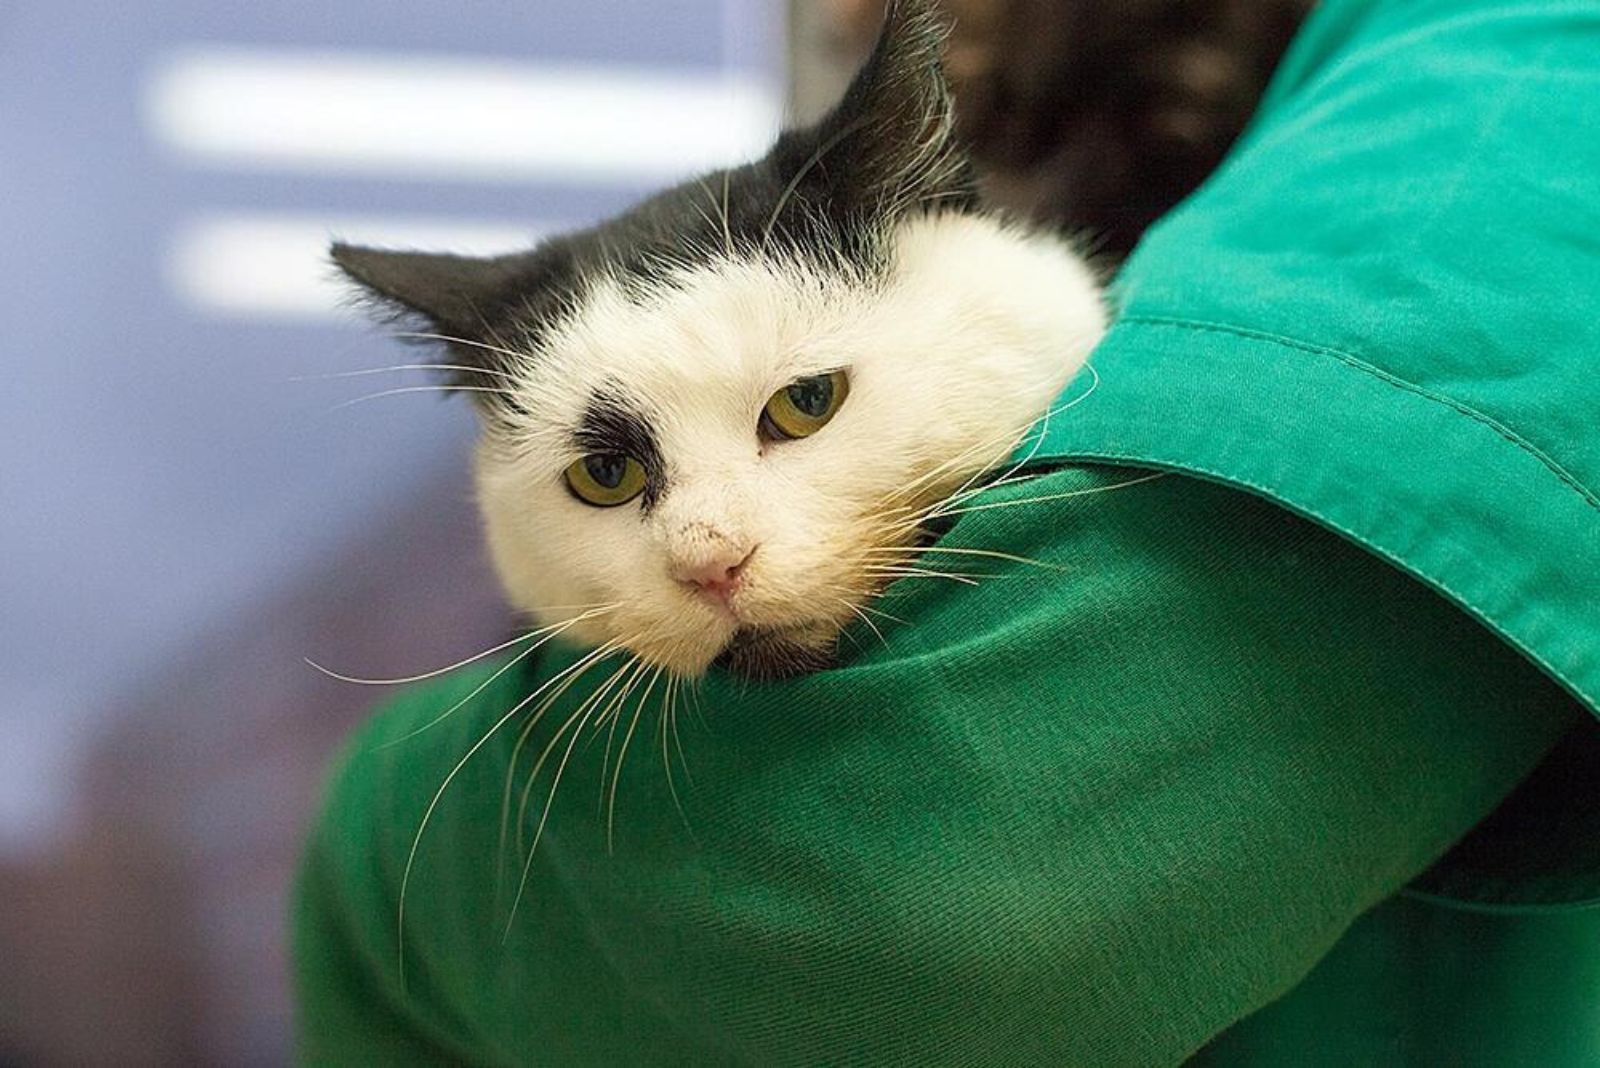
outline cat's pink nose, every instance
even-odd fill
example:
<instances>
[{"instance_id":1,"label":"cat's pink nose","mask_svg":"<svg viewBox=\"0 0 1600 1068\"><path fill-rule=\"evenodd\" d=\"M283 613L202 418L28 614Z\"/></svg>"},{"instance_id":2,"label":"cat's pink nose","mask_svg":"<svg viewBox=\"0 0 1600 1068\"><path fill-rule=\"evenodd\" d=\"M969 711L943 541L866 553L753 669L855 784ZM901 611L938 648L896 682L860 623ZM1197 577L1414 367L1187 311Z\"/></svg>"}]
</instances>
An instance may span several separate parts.
<instances>
[{"instance_id":1,"label":"cat's pink nose","mask_svg":"<svg viewBox=\"0 0 1600 1068\"><path fill-rule=\"evenodd\" d=\"M745 567L754 553L753 549L746 552L721 552L695 562L679 564L673 570L673 575L678 581L720 601L726 602L741 584Z\"/></svg>"}]
</instances>

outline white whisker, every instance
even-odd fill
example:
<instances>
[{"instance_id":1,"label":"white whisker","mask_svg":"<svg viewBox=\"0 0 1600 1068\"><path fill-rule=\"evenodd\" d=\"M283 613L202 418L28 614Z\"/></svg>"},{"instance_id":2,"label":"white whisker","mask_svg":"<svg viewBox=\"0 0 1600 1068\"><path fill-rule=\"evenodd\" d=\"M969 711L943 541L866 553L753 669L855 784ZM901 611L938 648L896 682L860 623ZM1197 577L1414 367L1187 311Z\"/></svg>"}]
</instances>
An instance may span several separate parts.
<instances>
[{"instance_id":1,"label":"white whisker","mask_svg":"<svg viewBox=\"0 0 1600 1068\"><path fill-rule=\"evenodd\" d=\"M936 554L967 555L998 559L1051 570L1066 571L1070 569L1054 564L1000 551L971 548L945 547L934 545L916 549L902 549L895 547L884 547L877 549L867 549L868 553L902 554L910 559L928 553Z\"/></svg>"},{"instance_id":2,"label":"white whisker","mask_svg":"<svg viewBox=\"0 0 1600 1068\"><path fill-rule=\"evenodd\" d=\"M289 382L310 382L345 379L408 371L442 371L481 374L516 381L516 376L502 371L462 364L438 363L410 363L311 375L291 376Z\"/></svg>"},{"instance_id":3,"label":"white whisker","mask_svg":"<svg viewBox=\"0 0 1600 1068\"><path fill-rule=\"evenodd\" d=\"M988 576L981 576L905 566L883 566L869 565L865 570L877 574L899 578L935 578L946 579L973 586L980 585L979 580Z\"/></svg>"},{"instance_id":4,"label":"white whisker","mask_svg":"<svg viewBox=\"0 0 1600 1068\"><path fill-rule=\"evenodd\" d=\"M583 669L596 658L607 654L615 648L615 643L608 643L554 676L518 702L495 722L451 769L429 802L413 839L403 871L399 894L397 922L398 968L401 989L405 990L405 909L410 880L422 838L442 797L454 779L472 758L504 725L525 707L571 672Z\"/></svg>"},{"instance_id":5,"label":"white whisker","mask_svg":"<svg viewBox=\"0 0 1600 1068\"><path fill-rule=\"evenodd\" d=\"M526 361L530 354L511 349L502 343L493 345L465 338L435 333L406 331L390 333L392 337L410 340L426 340L465 346L504 356L515 361ZM501 340L496 336L496 342Z\"/></svg>"},{"instance_id":6,"label":"white whisker","mask_svg":"<svg viewBox=\"0 0 1600 1068\"><path fill-rule=\"evenodd\" d=\"M942 514L949 515L957 515L1074 498L1125 489L1166 478L1169 472L1159 472L1154 474L1109 486L1095 487L1030 498L993 502L952 510Z\"/></svg>"},{"instance_id":7,"label":"white whisker","mask_svg":"<svg viewBox=\"0 0 1600 1068\"><path fill-rule=\"evenodd\" d=\"M571 729L571 737L558 765L538 824L523 867L518 888L508 916L502 940L508 940L517 912L526 889L534 858L546 827L559 785L576 744L582 735L582 730L597 703L592 693L554 734L530 774L530 784L537 779L540 769L564 733ZM524 817L519 813L519 831Z\"/></svg>"},{"instance_id":8,"label":"white whisker","mask_svg":"<svg viewBox=\"0 0 1600 1068\"><path fill-rule=\"evenodd\" d=\"M619 749L616 765L612 777L606 823L607 853L614 853L614 828L617 790L627 750L645 704L663 670L657 666L635 708L635 712Z\"/></svg>"},{"instance_id":9,"label":"white whisker","mask_svg":"<svg viewBox=\"0 0 1600 1068\"><path fill-rule=\"evenodd\" d=\"M331 414L361 404L383 398L407 394L431 392L439 393L467 392L516 397L516 392L496 387L485 387L466 385L417 385L384 390L353 399L330 407L324 414Z\"/></svg>"},{"instance_id":10,"label":"white whisker","mask_svg":"<svg viewBox=\"0 0 1600 1068\"><path fill-rule=\"evenodd\" d=\"M510 824L510 801L520 754L548 710L594 666L607 658L601 656L583 670L571 676L559 687L550 693L531 714L519 734L508 762L506 780L503 788L499 852L497 856L497 879L503 879L504 850ZM523 847L522 835L528 801L540 767L537 763L529 776L517 807L516 818L516 850L520 854ZM604 690L628 666L626 661L600 689ZM627 652L619 647L612 652Z\"/></svg>"},{"instance_id":11,"label":"white whisker","mask_svg":"<svg viewBox=\"0 0 1600 1068\"><path fill-rule=\"evenodd\" d=\"M500 644L444 667L409 676L382 679L357 677L336 672L317 663L308 658L302 658L306 664L328 677L346 683L369 686L383 686L412 684L441 676L488 657L521 643L616 609L619 603L603 605L584 606L584 612L578 616L541 627L508 640Z\"/></svg>"},{"instance_id":12,"label":"white whisker","mask_svg":"<svg viewBox=\"0 0 1600 1068\"><path fill-rule=\"evenodd\" d=\"M888 647L887 639L869 616L864 613L859 607L848 600L839 597L839 603L841 603L862 621L875 635L884 647Z\"/></svg>"}]
</instances>

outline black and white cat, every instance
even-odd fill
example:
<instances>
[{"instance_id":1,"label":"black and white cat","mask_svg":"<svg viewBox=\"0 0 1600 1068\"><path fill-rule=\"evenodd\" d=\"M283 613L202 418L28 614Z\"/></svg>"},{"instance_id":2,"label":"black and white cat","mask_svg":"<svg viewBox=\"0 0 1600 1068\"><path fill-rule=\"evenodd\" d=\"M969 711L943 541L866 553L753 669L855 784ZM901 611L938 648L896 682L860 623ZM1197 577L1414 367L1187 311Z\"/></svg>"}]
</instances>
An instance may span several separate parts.
<instances>
[{"instance_id":1,"label":"black and white cat","mask_svg":"<svg viewBox=\"0 0 1600 1068\"><path fill-rule=\"evenodd\" d=\"M681 677L698 675L719 658L747 675L777 675L826 665L839 635L914 549L923 513L1003 461L1079 368L1107 325L1095 274L1064 238L1009 222L980 203L969 161L955 138L950 96L941 67L943 29L927 0L900 0L891 5L877 47L838 107L817 125L784 133L763 159L677 186L594 228L551 240L526 253L487 259L334 245L333 260L389 311L417 319L448 348L450 381L476 398L483 422L475 473L491 554L514 606L584 644L625 651Z\"/></svg>"}]
</instances>

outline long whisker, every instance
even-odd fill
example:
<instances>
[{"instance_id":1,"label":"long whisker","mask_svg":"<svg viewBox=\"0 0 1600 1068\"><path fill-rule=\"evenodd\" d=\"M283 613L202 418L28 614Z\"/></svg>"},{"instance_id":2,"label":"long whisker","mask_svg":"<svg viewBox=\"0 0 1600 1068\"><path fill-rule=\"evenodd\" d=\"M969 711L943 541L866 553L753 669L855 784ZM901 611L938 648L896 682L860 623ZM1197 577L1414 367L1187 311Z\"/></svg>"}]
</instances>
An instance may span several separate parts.
<instances>
[{"instance_id":1,"label":"long whisker","mask_svg":"<svg viewBox=\"0 0 1600 1068\"><path fill-rule=\"evenodd\" d=\"M1038 427L1034 442L1027 455L1015 462L997 478L975 486L991 469L981 469L927 512L918 522L937 513L937 508L1006 483L1011 476L1031 462L1045 439L1050 419L1086 401L1099 388L1101 381L1098 371L1088 362L1082 366L1091 376L1091 385L1084 393L1047 411L1021 428L1007 430L977 443L909 483L890 497L887 504L905 498L949 469L960 465L973 453L991 449L1008 438L1021 439Z\"/></svg>"},{"instance_id":2,"label":"long whisker","mask_svg":"<svg viewBox=\"0 0 1600 1068\"><path fill-rule=\"evenodd\" d=\"M564 733L571 729L571 736L554 776L550 790L524 864L517 892L512 904L503 935L503 941L508 940L521 901L525 892L535 856L549 817L562 778L576 744L582 735L583 727L596 705L591 694L555 733L530 775L530 782L536 779L543 764Z\"/></svg>"},{"instance_id":3,"label":"long whisker","mask_svg":"<svg viewBox=\"0 0 1600 1068\"><path fill-rule=\"evenodd\" d=\"M410 363L311 375L291 376L289 382L310 382L345 379L408 371L448 371L487 375L517 381L517 376L499 370L460 364L440 363Z\"/></svg>"},{"instance_id":4,"label":"long whisker","mask_svg":"<svg viewBox=\"0 0 1600 1068\"><path fill-rule=\"evenodd\" d=\"M549 709L557 701L596 664L606 659L602 656L591 663L588 668L569 677L563 684L548 695L533 712L519 733L508 764L506 780L503 788L499 852L497 856L497 880L502 879L506 839L509 833L510 817L510 799L521 752ZM522 833L529 796L539 769L536 765L522 793L517 810L517 833L516 848L519 855L522 850ZM607 684L628 667L625 661Z\"/></svg>"},{"instance_id":5,"label":"long whisker","mask_svg":"<svg viewBox=\"0 0 1600 1068\"><path fill-rule=\"evenodd\" d=\"M519 353L511 348L483 313L474 303L472 308L482 330L494 343L497 348L482 345L482 343L460 338L446 338L444 339L482 348L488 351L496 351L514 360L522 360L527 358L528 353Z\"/></svg>"},{"instance_id":6,"label":"long whisker","mask_svg":"<svg viewBox=\"0 0 1600 1068\"><path fill-rule=\"evenodd\" d=\"M454 779L478 751L508 722L521 710L569 673L584 668L595 659L610 652L615 646L616 642L609 642L554 676L518 702L495 722L453 767L434 794L426 808L412 842L402 876L399 895L397 922L398 956L398 967L401 989L405 990L405 910L410 879L423 835L432 818L441 799Z\"/></svg>"},{"instance_id":7,"label":"long whisker","mask_svg":"<svg viewBox=\"0 0 1600 1068\"><path fill-rule=\"evenodd\" d=\"M563 774L582 731L583 722L578 722L559 763L542 813L524 864L517 891L510 910L502 937L503 944L509 939L520 903L525 893L534 860ZM552 748L559 739L579 718L586 706L582 706L557 732L551 744Z\"/></svg>"},{"instance_id":8,"label":"long whisker","mask_svg":"<svg viewBox=\"0 0 1600 1068\"><path fill-rule=\"evenodd\" d=\"M705 716L704 710L700 703L700 679L696 678L691 684L689 690L691 712L699 723L702 730L710 732L710 726Z\"/></svg>"},{"instance_id":9,"label":"long whisker","mask_svg":"<svg viewBox=\"0 0 1600 1068\"><path fill-rule=\"evenodd\" d=\"M1036 426L1047 426L1051 417L1081 402L1082 396L1050 410L1020 426L1009 427L977 442L913 480L891 497L891 501L904 498L952 468L962 466L974 453L992 450L1006 440L1021 440ZM984 467L975 472L956 492L960 492L973 482L992 472L991 468ZM1038 440L1044 440L1042 431Z\"/></svg>"},{"instance_id":10,"label":"long whisker","mask_svg":"<svg viewBox=\"0 0 1600 1068\"><path fill-rule=\"evenodd\" d=\"M414 393L431 392L441 393L464 392L491 394L513 397L518 395L513 391L496 387L461 385L417 385L389 389L362 396L330 407L325 414L331 414L361 404L383 398Z\"/></svg>"},{"instance_id":11,"label":"long whisker","mask_svg":"<svg viewBox=\"0 0 1600 1068\"><path fill-rule=\"evenodd\" d=\"M934 578L947 579L974 586L979 585L979 579L987 576L981 576L905 566L869 565L864 569L870 572L904 578Z\"/></svg>"},{"instance_id":12,"label":"long whisker","mask_svg":"<svg viewBox=\"0 0 1600 1068\"><path fill-rule=\"evenodd\" d=\"M595 721L594 736L588 740L591 746L600 734L605 728L605 755L600 762L600 796L595 797L595 819L600 819L600 814L605 811L605 790L606 776L611 770L611 743L616 735L616 711L633 691L640 678L651 666L634 656L634 673L629 675L616 696L607 703L605 709Z\"/></svg>"},{"instance_id":13,"label":"long whisker","mask_svg":"<svg viewBox=\"0 0 1600 1068\"><path fill-rule=\"evenodd\" d=\"M865 551L872 553L898 554L908 558L914 558L923 554L947 554L976 556L1003 560L1046 569L1066 572L1071 570L1059 565L999 551L970 548L946 547L935 545L914 549L903 549L891 546L870 548Z\"/></svg>"},{"instance_id":14,"label":"long whisker","mask_svg":"<svg viewBox=\"0 0 1600 1068\"><path fill-rule=\"evenodd\" d=\"M500 644L444 667L409 676L383 679L357 677L339 673L325 667L307 658L303 658L305 663L326 676L345 683L370 686L402 685L416 683L447 674L467 665L494 655L513 646L570 625L616 609L619 605L615 603L606 605L585 606L585 611L579 616L541 627L513 638Z\"/></svg>"},{"instance_id":15,"label":"long whisker","mask_svg":"<svg viewBox=\"0 0 1600 1068\"><path fill-rule=\"evenodd\" d=\"M863 604L855 605L861 611L866 612L890 622L902 625L909 625L907 620L895 616L869 605Z\"/></svg>"},{"instance_id":16,"label":"long whisker","mask_svg":"<svg viewBox=\"0 0 1600 1068\"><path fill-rule=\"evenodd\" d=\"M659 714L659 722L662 759L669 792L682 824L693 838L694 833L678 793L671 768L670 751L668 747L668 727L674 714L678 690L681 680L679 676L669 673L668 680Z\"/></svg>"},{"instance_id":17,"label":"long whisker","mask_svg":"<svg viewBox=\"0 0 1600 1068\"><path fill-rule=\"evenodd\" d=\"M464 707L498 679L537 650L543 644L561 632L549 635L519 653L446 710L423 725L397 738L382 744L378 749L386 749L410 740L438 725Z\"/></svg>"},{"instance_id":18,"label":"long whisker","mask_svg":"<svg viewBox=\"0 0 1600 1068\"><path fill-rule=\"evenodd\" d=\"M493 345L470 339L436 333L406 331L408 332L394 332L390 336L400 339L419 340L428 340L456 344L497 354L515 360L526 360L529 354L514 350L501 344Z\"/></svg>"},{"instance_id":19,"label":"long whisker","mask_svg":"<svg viewBox=\"0 0 1600 1068\"><path fill-rule=\"evenodd\" d=\"M1091 376L1091 386L1082 394L1058 406L1047 410L1016 436L1025 437L1032 433L1034 440L1026 454L993 479L984 478L990 472L982 471L976 473L927 513L923 521L944 515L948 507L981 493L1013 481L1013 476L1032 462L1046 439L1051 419L1083 402L1099 388L1101 380L1097 370L1091 364L1085 363L1084 368Z\"/></svg>"},{"instance_id":20,"label":"long whisker","mask_svg":"<svg viewBox=\"0 0 1600 1068\"><path fill-rule=\"evenodd\" d=\"M614 853L614 823L617 788L628 747L646 702L664 668L657 667L640 697L633 716L618 753L617 761L612 778L607 816L607 853Z\"/></svg>"},{"instance_id":21,"label":"long whisker","mask_svg":"<svg viewBox=\"0 0 1600 1068\"><path fill-rule=\"evenodd\" d=\"M837 598L838 602L844 605L866 625L875 635L883 646L887 648L889 643L872 619L863 612L855 604L843 598Z\"/></svg>"},{"instance_id":22,"label":"long whisker","mask_svg":"<svg viewBox=\"0 0 1600 1068\"><path fill-rule=\"evenodd\" d=\"M1027 431L1025 427L1019 430L1008 429L1002 433L972 444L954 456L948 458L900 487L885 499L885 504L890 505L912 498L948 473L961 468L976 454L993 450L1004 441L1018 437ZM988 471L988 467L980 467L975 476L980 477Z\"/></svg>"},{"instance_id":23,"label":"long whisker","mask_svg":"<svg viewBox=\"0 0 1600 1068\"><path fill-rule=\"evenodd\" d=\"M1086 362L1082 367L1091 377L1090 386L1085 392L1069 401L1046 411L1034 424L1037 428L1033 442L1027 453L996 479L986 481L981 485L973 486L971 480L956 492L948 496L930 513L929 518L947 515L951 505L961 503L980 493L1025 479L1012 479L1014 475L1031 463L1047 438L1050 420L1084 402L1098 390L1101 384L1100 375L1093 365Z\"/></svg>"},{"instance_id":24,"label":"long whisker","mask_svg":"<svg viewBox=\"0 0 1600 1068\"><path fill-rule=\"evenodd\" d=\"M519 853L523 850L522 831L525 825L531 794L540 772L551 751L551 747L547 746L532 768L522 791L516 813L517 838L516 847ZM627 659L598 687L580 703L579 711L597 706L616 685L618 681L630 667L638 663L638 656L629 653ZM545 704L553 703L548 697ZM541 706L540 715L545 710ZM559 693L553 697L559 698Z\"/></svg>"},{"instance_id":25,"label":"long whisker","mask_svg":"<svg viewBox=\"0 0 1600 1068\"><path fill-rule=\"evenodd\" d=\"M648 665L635 657L635 670L596 722L594 729L596 737L604 725L606 732L606 742L600 776L600 789L597 796L595 813L597 819L603 814L606 796L606 784L610 767L611 753L621 709L648 670Z\"/></svg>"},{"instance_id":26,"label":"long whisker","mask_svg":"<svg viewBox=\"0 0 1600 1068\"><path fill-rule=\"evenodd\" d=\"M685 779L690 789L694 789L694 781L686 757L677 723L678 704L675 702L671 709L670 726L675 747L677 751ZM694 683L690 681L680 680L685 682L679 691L680 698L685 692L693 699Z\"/></svg>"},{"instance_id":27,"label":"long whisker","mask_svg":"<svg viewBox=\"0 0 1600 1068\"><path fill-rule=\"evenodd\" d=\"M1159 472L1147 476L1108 486L1095 487L1022 499L993 502L956 509L942 514L948 515L957 515L1073 498L1125 489L1159 480L1168 476L1169 472Z\"/></svg>"}]
</instances>

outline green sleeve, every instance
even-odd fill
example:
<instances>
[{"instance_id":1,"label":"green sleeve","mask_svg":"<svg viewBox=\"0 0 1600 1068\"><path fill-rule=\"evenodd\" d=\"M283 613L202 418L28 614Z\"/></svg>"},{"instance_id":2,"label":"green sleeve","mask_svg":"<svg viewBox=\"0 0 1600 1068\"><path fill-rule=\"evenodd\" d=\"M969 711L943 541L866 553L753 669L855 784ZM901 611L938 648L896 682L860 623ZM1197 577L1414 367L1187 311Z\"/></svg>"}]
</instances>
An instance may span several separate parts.
<instances>
[{"instance_id":1,"label":"green sleeve","mask_svg":"<svg viewBox=\"0 0 1600 1068\"><path fill-rule=\"evenodd\" d=\"M448 1033L424 1004L405 996L382 939L384 917L392 914L392 873L386 869L396 861L386 828L385 776L371 774L374 731L367 730L349 747L341 773L305 846L293 898L292 952L297 999L296 1061L310 1065L428 1065L461 1063L472 1044ZM436 685L393 703L377 724L392 723L422 715L450 692Z\"/></svg>"},{"instance_id":2,"label":"green sleeve","mask_svg":"<svg viewBox=\"0 0 1600 1068\"><path fill-rule=\"evenodd\" d=\"M337 884L341 877L335 855L340 846L329 842L320 831L309 845L301 870L295 907L294 954L298 984L305 995L299 1002L297 1060L307 1064L347 1065L366 1064L447 1064L456 1062L427 1036L420 1021L408 1016L403 1000L393 999L382 974L359 944L354 916L345 895L349 888Z\"/></svg>"},{"instance_id":3,"label":"green sleeve","mask_svg":"<svg viewBox=\"0 0 1600 1068\"><path fill-rule=\"evenodd\" d=\"M1179 1062L1230 1024L1289 990L1365 911L1395 893L1498 804L1578 715L1570 698L1473 621L1400 572L1319 527L1246 495L1184 478L1079 466L988 493L942 539L927 565L978 579L903 581L882 602L881 639L864 626L851 633L840 668L788 683L753 687L712 674L671 724L651 698L623 705L618 733L559 734L611 670L586 675L516 747L521 715L490 731L523 697L576 660L568 650L507 670L440 724L405 739L488 678L486 671L414 693L380 714L340 768L306 865L297 920L301 1046L309 1063L430 1063L442 1049L465 1062L579 1064L1159 1064ZM406 894L404 987L399 980L399 886L417 830L440 784L483 737L489 738L456 772L421 836ZM638 724L620 778L608 850L610 776L631 721ZM532 859L555 764L579 736ZM525 816L515 814L536 753L549 751Z\"/></svg>"}]
</instances>

